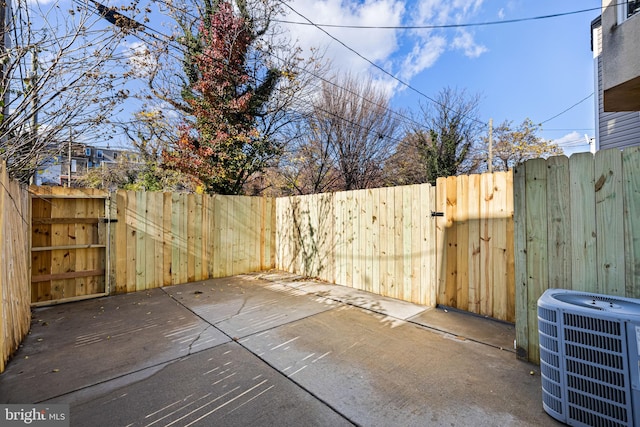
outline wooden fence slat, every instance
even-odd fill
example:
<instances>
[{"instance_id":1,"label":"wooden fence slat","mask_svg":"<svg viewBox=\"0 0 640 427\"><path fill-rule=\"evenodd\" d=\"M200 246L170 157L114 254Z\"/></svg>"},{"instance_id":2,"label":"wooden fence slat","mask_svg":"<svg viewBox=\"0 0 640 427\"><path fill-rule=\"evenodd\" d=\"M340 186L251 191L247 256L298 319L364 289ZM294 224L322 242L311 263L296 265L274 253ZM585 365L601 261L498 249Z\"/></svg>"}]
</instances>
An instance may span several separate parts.
<instances>
[{"instance_id":1,"label":"wooden fence slat","mask_svg":"<svg viewBox=\"0 0 640 427\"><path fill-rule=\"evenodd\" d=\"M127 192L122 190L118 190L115 195L116 207L116 221L114 229L115 234L113 240L115 248L115 293L123 293L127 292L127 235L127 217L126 210L128 209L127 196Z\"/></svg>"},{"instance_id":2,"label":"wooden fence slat","mask_svg":"<svg viewBox=\"0 0 640 427\"><path fill-rule=\"evenodd\" d=\"M480 175L476 174L468 176L466 192L467 204L467 217L468 225L467 229L468 241L468 248L466 248L467 257L468 295L468 310L473 313L480 313L481 309L481 291L480 287L481 281L481 250L480 227L481 223L480 214ZM462 253L466 249L461 249Z\"/></svg>"},{"instance_id":3,"label":"wooden fence slat","mask_svg":"<svg viewBox=\"0 0 640 427\"><path fill-rule=\"evenodd\" d=\"M606 150L595 153L595 165L596 221L598 243L596 248L597 262L598 292L603 294L614 295L624 295L625 288L624 251L624 231L622 177L623 179L621 151L617 150Z\"/></svg>"},{"instance_id":4,"label":"wooden fence slat","mask_svg":"<svg viewBox=\"0 0 640 427\"><path fill-rule=\"evenodd\" d=\"M515 283L515 245L514 241L515 237L514 212L514 194L513 190L514 186L514 175L512 170L505 174L505 182L506 204L505 212L506 232L506 255L507 271L505 287L507 294L507 299L506 303L507 311L506 316L503 320L510 322L516 322Z\"/></svg>"},{"instance_id":5,"label":"wooden fence slat","mask_svg":"<svg viewBox=\"0 0 640 427\"><path fill-rule=\"evenodd\" d=\"M622 154L623 168L624 198L624 225L625 247L625 269L626 273L625 282L626 286L625 291L626 296L637 298L640 297L640 147L634 147L625 149Z\"/></svg>"},{"instance_id":6,"label":"wooden fence slat","mask_svg":"<svg viewBox=\"0 0 640 427\"><path fill-rule=\"evenodd\" d=\"M524 360L529 360L529 316L528 293L527 256L527 228L525 212L527 211L526 200L526 169L527 163L514 167L513 174L514 220L514 251L515 273L514 279L515 291L515 318L516 352L517 357Z\"/></svg>"},{"instance_id":7,"label":"wooden fence slat","mask_svg":"<svg viewBox=\"0 0 640 427\"><path fill-rule=\"evenodd\" d=\"M363 208L361 214L361 219L362 223L361 227L361 231L364 231L364 235L361 236L360 245L361 250L360 253L364 258L363 278L364 290L368 292L373 292L373 263L374 237L377 233L373 230L377 226L374 219L375 215L373 211L374 210L372 189L366 189L362 190L363 202Z\"/></svg>"},{"instance_id":8,"label":"wooden fence slat","mask_svg":"<svg viewBox=\"0 0 640 427\"><path fill-rule=\"evenodd\" d=\"M421 232L423 221L420 209L421 205L420 203L421 189L419 185L412 185L410 188L410 204L409 204L411 220L409 231L411 237L410 254L410 277L408 294L411 302L420 303L421 299L421 255Z\"/></svg>"},{"instance_id":9,"label":"wooden fence slat","mask_svg":"<svg viewBox=\"0 0 640 427\"><path fill-rule=\"evenodd\" d=\"M148 192L148 198L152 207L152 212L148 202L148 207L151 214L150 216L152 223L152 232L150 236L152 240L151 244L148 250L153 253L152 263L149 267L153 272L153 282L147 281L149 287L159 287L164 285L164 269L163 265L164 259L164 247L163 243L164 235L164 200L163 193L159 192Z\"/></svg>"},{"instance_id":10,"label":"wooden fence slat","mask_svg":"<svg viewBox=\"0 0 640 427\"><path fill-rule=\"evenodd\" d=\"M402 186L402 210L401 214L402 218L402 259L401 280L398 281L401 283L399 298L407 301L411 301L412 289L412 237L411 233L413 220L411 207L412 199L412 186Z\"/></svg>"},{"instance_id":11,"label":"wooden fence slat","mask_svg":"<svg viewBox=\"0 0 640 427\"><path fill-rule=\"evenodd\" d=\"M479 283L480 297L479 302L480 314L488 316L493 316L493 296L494 292L493 271L494 270L493 261L494 257L493 250L494 243L491 241L493 238L492 234L495 222L492 211L492 200L494 196L494 174L482 174L480 178L480 279Z\"/></svg>"},{"instance_id":12,"label":"wooden fence slat","mask_svg":"<svg viewBox=\"0 0 640 427\"><path fill-rule=\"evenodd\" d=\"M126 198L127 205L126 210L126 224L127 228L126 235L126 250L127 254L126 265L126 292L132 292L136 291L136 275L137 241L137 194L133 191L126 191Z\"/></svg>"},{"instance_id":13,"label":"wooden fence slat","mask_svg":"<svg viewBox=\"0 0 640 427\"><path fill-rule=\"evenodd\" d=\"M379 295L388 295L390 275L390 256L391 258L390 237L391 235L389 223L389 213L393 211L393 200L388 196L392 193L390 188L383 188L379 190L380 196L379 221L379 244L380 248L379 275ZM339 227L336 232L339 233Z\"/></svg>"},{"instance_id":14,"label":"wooden fence slat","mask_svg":"<svg viewBox=\"0 0 640 427\"><path fill-rule=\"evenodd\" d=\"M569 160L570 176L569 196L571 217L571 279L571 288L576 290L595 291L597 287L596 223L594 164L594 156L590 153L579 153L571 156Z\"/></svg>"},{"instance_id":15,"label":"wooden fence slat","mask_svg":"<svg viewBox=\"0 0 640 427\"><path fill-rule=\"evenodd\" d=\"M371 250L368 255L371 257L371 273L370 277L371 285L371 292L375 294L380 294L380 283L381 279L380 274L381 273L380 266L381 255L380 236L380 193L381 193L380 189L370 189L369 191L371 202L371 241L370 246Z\"/></svg>"},{"instance_id":16,"label":"wooden fence slat","mask_svg":"<svg viewBox=\"0 0 640 427\"><path fill-rule=\"evenodd\" d=\"M571 231L571 207L569 189L570 191L569 159L565 156L555 156L547 159L547 186L548 246L549 252L548 257L549 273L548 286L554 288L571 288L571 256L572 252Z\"/></svg>"},{"instance_id":17,"label":"wooden fence slat","mask_svg":"<svg viewBox=\"0 0 640 427\"><path fill-rule=\"evenodd\" d=\"M469 202L469 176L458 176L456 179L456 200L455 213L456 243L455 247L456 253L456 273L455 277L456 297L456 308L463 310L469 310L470 285L469 278Z\"/></svg>"},{"instance_id":18,"label":"wooden fence slat","mask_svg":"<svg viewBox=\"0 0 640 427\"><path fill-rule=\"evenodd\" d=\"M528 318L528 341L529 347L527 351L529 358L535 360L539 359L537 317L531 313L537 313L537 300L548 287L547 256L548 256L547 239L548 235L547 228L546 162L542 158L526 162L526 210L525 214L527 242L526 252L527 256L526 262L527 280L527 310L530 314Z\"/></svg>"},{"instance_id":19,"label":"wooden fence slat","mask_svg":"<svg viewBox=\"0 0 640 427\"><path fill-rule=\"evenodd\" d=\"M147 285L146 277L147 273L146 257L147 247L146 243L147 237L147 203L146 192L136 192L136 210L135 214L136 218L136 237L135 242L136 248L135 287L137 291L145 290Z\"/></svg>"},{"instance_id":20,"label":"wooden fence slat","mask_svg":"<svg viewBox=\"0 0 640 427\"><path fill-rule=\"evenodd\" d=\"M199 231L199 226L198 222L199 218L196 217L196 195L192 194L188 194L186 197L186 215L188 219L187 222L187 248L186 252L187 274L186 281L191 282L195 281L196 259L197 256L196 251L196 237Z\"/></svg>"},{"instance_id":21,"label":"wooden fence slat","mask_svg":"<svg viewBox=\"0 0 640 427\"><path fill-rule=\"evenodd\" d=\"M493 291L493 306L492 317L504 320L513 320L513 314L509 307L515 305L510 302L510 296L515 293L511 291L514 278L510 262L513 252L513 246L509 244L513 229L511 195L512 181L512 172L499 172L494 174L492 208L492 246L493 280L494 284Z\"/></svg>"}]
</instances>

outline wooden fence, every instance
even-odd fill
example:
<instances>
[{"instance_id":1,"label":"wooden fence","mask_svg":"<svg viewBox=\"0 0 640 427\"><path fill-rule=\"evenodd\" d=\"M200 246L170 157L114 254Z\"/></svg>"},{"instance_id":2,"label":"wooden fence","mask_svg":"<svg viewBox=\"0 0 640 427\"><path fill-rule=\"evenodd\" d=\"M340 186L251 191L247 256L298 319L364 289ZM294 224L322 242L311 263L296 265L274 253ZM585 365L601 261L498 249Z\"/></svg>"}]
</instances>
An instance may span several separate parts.
<instances>
[{"instance_id":1,"label":"wooden fence","mask_svg":"<svg viewBox=\"0 0 640 427\"><path fill-rule=\"evenodd\" d=\"M8 178L5 164L0 162L0 258L1 262L0 279L0 373L4 371L6 362L19 345L28 332L31 320L29 283L30 277L30 262L29 257L30 199L26 188Z\"/></svg>"},{"instance_id":2,"label":"wooden fence","mask_svg":"<svg viewBox=\"0 0 640 427\"><path fill-rule=\"evenodd\" d=\"M513 175L510 171L490 174L459 176L437 179L436 209L445 214L437 219L437 274L438 284L437 303L509 322L515 321L515 313L513 217Z\"/></svg>"},{"instance_id":3,"label":"wooden fence","mask_svg":"<svg viewBox=\"0 0 640 427\"><path fill-rule=\"evenodd\" d=\"M558 287L640 298L640 147L577 155L527 161L512 172L440 178L435 189L427 184L273 199L256 197L214 196L120 191L106 199L104 212L107 228L105 248L106 293L128 292L267 269L272 267L383 295L430 306L441 304L516 323L518 356L538 362L537 299L547 288ZM29 228L29 199L24 190L7 179L4 171L0 176L0 254L5 263L0 271L2 329L2 364L29 326Z\"/></svg>"},{"instance_id":4,"label":"wooden fence","mask_svg":"<svg viewBox=\"0 0 640 427\"><path fill-rule=\"evenodd\" d=\"M107 281L106 268L108 261L109 240L106 207L109 196L106 192L94 189L72 189L61 187L43 187L31 186L31 197L31 301L33 305L46 305L52 302L68 302L107 294L106 285Z\"/></svg>"},{"instance_id":5,"label":"wooden fence","mask_svg":"<svg viewBox=\"0 0 640 427\"><path fill-rule=\"evenodd\" d=\"M440 178L435 189L428 184L292 197L277 199L277 268L382 295L430 306L441 304L512 322L515 318L514 266L512 172Z\"/></svg>"},{"instance_id":6,"label":"wooden fence","mask_svg":"<svg viewBox=\"0 0 640 427\"><path fill-rule=\"evenodd\" d=\"M621 151L616 149L600 151L594 157L591 153L575 154L568 158L563 156L529 161L516 169L514 174L516 319L517 349L519 357L535 362L539 360L537 325L537 300L547 288L563 288L636 298L640 298L640 146Z\"/></svg>"},{"instance_id":7,"label":"wooden fence","mask_svg":"<svg viewBox=\"0 0 640 427\"><path fill-rule=\"evenodd\" d=\"M283 198L276 199L277 247L276 267L283 270L314 277L334 283L386 296L431 306L435 305L436 275L435 268L435 233L434 220L431 215L435 205L435 191L429 184L388 188L382 188Z\"/></svg>"},{"instance_id":8,"label":"wooden fence","mask_svg":"<svg viewBox=\"0 0 640 427\"><path fill-rule=\"evenodd\" d=\"M112 248L110 271L112 291L119 293L137 291L158 287L238 274L273 268L275 261L275 203L273 198L234 196L214 196L172 193L119 191L111 198L110 217L117 220L112 226Z\"/></svg>"}]
</instances>

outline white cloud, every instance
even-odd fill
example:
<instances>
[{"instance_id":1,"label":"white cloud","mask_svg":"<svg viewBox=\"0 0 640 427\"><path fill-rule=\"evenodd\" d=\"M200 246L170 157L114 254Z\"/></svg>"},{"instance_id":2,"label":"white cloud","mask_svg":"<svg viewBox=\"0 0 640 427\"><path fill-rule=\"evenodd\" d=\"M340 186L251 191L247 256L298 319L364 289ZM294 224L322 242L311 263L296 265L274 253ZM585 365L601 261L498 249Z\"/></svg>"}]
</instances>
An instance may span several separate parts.
<instances>
[{"instance_id":1,"label":"white cloud","mask_svg":"<svg viewBox=\"0 0 640 427\"><path fill-rule=\"evenodd\" d=\"M425 38L424 43L416 43L413 48L413 49L405 58L402 64L400 75L404 80L408 80L412 77L424 70L432 66L446 49L447 43L446 38L439 36L434 36Z\"/></svg>"},{"instance_id":2,"label":"white cloud","mask_svg":"<svg viewBox=\"0 0 640 427\"><path fill-rule=\"evenodd\" d=\"M486 52L487 48L476 41L472 32L464 31L438 30L417 29L412 31L387 29L358 29L323 27L326 31L361 55L408 82L417 75L435 64L442 54L449 50L461 51L466 57L475 58ZM319 0L311 2L307 0L294 0L290 5L295 10L316 24L322 24L389 27L438 25L469 22L475 17L482 6L484 0L385 0ZM307 53L312 48L319 48L332 63L334 68L355 73L375 71L373 66L314 26L290 24L286 25L292 36ZM302 22L306 20L290 10L286 20ZM391 82L390 86L398 86L397 82Z\"/></svg>"},{"instance_id":3,"label":"white cloud","mask_svg":"<svg viewBox=\"0 0 640 427\"><path fill-rule=\"evenodd\" d=\"M577 152L587 152L590 150L590 146L584 134L581 134L576 131L574 131L558 139L552 140L552 142L562 148L564 152L567 156Z\"/></svg>"},{"instance_id":4,"label":"white cloud","mask_svg":"<svg viewBox=\"0 0 640 427\"><path fill-rule=\"evenodd\" d=\"M145 77L149 75L151 71L157 64L156 58L151 54L145 43L137 41L139 42L126 43L125 54L128 58L128 63L134 75L138 77Z\"/></svg>"},{"instance_id":5,"label":"white cloud","mask_svg":"<svg viewBox=\"0 0 640 427\"><path fill-rule=\"evenodd\" d=\"M487 49L485 46L477 44L474 39L472 35L468 32L463 30L459 30L458 34L453 40L452 47L456 49L462 50L467 57L472 58L476 58L487 51Z\"/></svg>"},{"instance_id":6,"label":"white cloud","mask_svg":"<svg viewBox=\"0 0 640 427\"><path fill-rule=\"evenodd\" d=\"M501 20L505 18L505 13L504 8L500 8L502 9L499 9L498 14L498 18Z\"/></svg>"},{"instance_id":7,"label":"white cloud","mask_svg":"<svg viewBox=\"0 0 640 427\"><path fill-rule=\"evenodd\" d=\"M371 0L361 3L336 0L324 0L312 2L302 0L298 0L291 3L292 8L314 23L325 24L365 26L399 26L404 12L404 2L393 0ZM377 29L369 30L325 27L324 30L356 51L366 58L377 63L386 61L398 48L397 35L395 30ZM370 64L345 48L322 31L314 26L304 25L287 25L293 37L303 48L308 49L315 47L326 48L326 56L331 59L334 66L341 69L347 69L357 72L363 71L369 68ZM305 19L291 11L286 19L305 23Z\"/></svg>"}]
</instances>

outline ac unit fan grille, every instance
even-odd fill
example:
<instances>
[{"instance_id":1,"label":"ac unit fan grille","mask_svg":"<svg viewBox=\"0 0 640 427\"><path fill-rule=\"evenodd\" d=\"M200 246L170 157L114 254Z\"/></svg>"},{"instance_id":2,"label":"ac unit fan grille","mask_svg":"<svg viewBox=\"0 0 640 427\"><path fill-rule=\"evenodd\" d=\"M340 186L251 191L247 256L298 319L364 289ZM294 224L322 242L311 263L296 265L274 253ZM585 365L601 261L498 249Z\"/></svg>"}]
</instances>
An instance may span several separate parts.
<instances>
[{"instance_id":1,"label":"ac unit fan grille","mask_svg":"<svg viewBox=\"0 0 640 427\"><path fill-rule=\"evenodd\" d=\"M564 336L565 342L579 343L582 345L599 349L606 350L619 354L622 350L622 343L619 336L615 337L607 336L603 334L596 334L581 330L570 329L568 327L564 329Z\"/></svg>"},{"instance_id":2,"label":"ac unit fan grille","mask_svg":"<svg viewBox=\"0 0 640 427\"><path fill-rule=\"evenodd\" d=\"M592 412L587 411L579 410L571 406L568 411L568 415L571 420L574 420L584 425L598 427L627 427L629 423L625 422L618 422L600 414Z\"/></svg>"},{"instance_id":3,"label":"ac unit fan grille","mask_svg":"<svg viewBox=\"0 0 640 427\"><path fill-rule=\"evenodd\" d=\"M619 322L574 314L564 313L564 325L571 327L578 328L582 330L587 330L611 335L620 336L621 332L621 326Z\"/></svg>"},{"instance_id":4,"label":"ac unit fan grille","mask_svg":"<svg viewBox=\"0 0 640 427\"><path fill-rule=\"evenodd\" d=\"M619 387L624 387L625 383L625 377L623 373L606 369L577 361L575 360L566 360L566 367L567 371L580 376L593 379L593 380Z\"/></svg>"},{"instance_id":5,"label":"ac unit fan grille","mask_svg":"<svg viewBox=\"0 0 640 427\"><path fill-rule=\"evenodd\" d=\"M564 324L562 328L563 336L565 379L569 420L574 420L587 425L601 426L618 425L629 425L629 407L630 399L627 369L625 365L626 345L625 331L620 322L564 312L562 318Z\"/></svg>"},{"instance_id":6,"label":"ac unit fan grille","mask_svg":"<svg viewBox=\"0 0 640 427\"><path fill-rule=\"evenodd\" d=\"M591 381L591 380L571 375L567 375L567 387L574 390L600 398L604 399L613 403L614 402L619 404L626 405L626 399L627 397L624 389L609 386Z\"/></svg>"}]
</instances>

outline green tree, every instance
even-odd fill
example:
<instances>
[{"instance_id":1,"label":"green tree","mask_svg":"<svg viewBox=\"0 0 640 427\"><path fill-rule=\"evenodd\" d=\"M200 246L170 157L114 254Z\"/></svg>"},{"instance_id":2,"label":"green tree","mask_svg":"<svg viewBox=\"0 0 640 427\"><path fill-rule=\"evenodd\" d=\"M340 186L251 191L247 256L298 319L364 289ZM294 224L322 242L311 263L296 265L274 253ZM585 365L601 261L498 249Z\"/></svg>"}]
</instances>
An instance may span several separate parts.
<instances>
[{"instance_id":1,"label":"green tree","mask_svg":"<svg viewBox=\"0 0 640 427\"><path fill-rule=\"evenodd\" d=\"M403 141L399 144L386 169L386 179L389 184L395 185L399 184L428 183L435 184L437 178L455 175L468 172L467 161L472 149L479 141L484 124L478 118L479 96L467 96L465 92L445 87L428 107L421 106L421 116L409 128Z\"/></svg>"}]
</instances>

